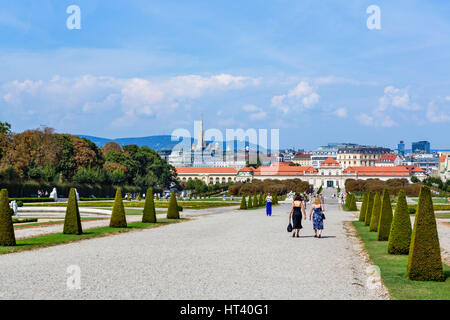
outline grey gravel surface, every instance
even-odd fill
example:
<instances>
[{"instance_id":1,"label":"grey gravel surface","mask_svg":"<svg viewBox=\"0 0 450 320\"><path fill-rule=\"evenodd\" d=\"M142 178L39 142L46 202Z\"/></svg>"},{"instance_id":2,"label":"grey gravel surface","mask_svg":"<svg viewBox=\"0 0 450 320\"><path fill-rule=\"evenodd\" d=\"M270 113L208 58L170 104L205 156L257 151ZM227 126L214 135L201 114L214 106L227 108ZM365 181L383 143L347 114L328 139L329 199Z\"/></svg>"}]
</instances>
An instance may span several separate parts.
<instances>
[{"instance_id":1,"label":"grey gravel surface","mask_svg":"<svg viewBox=\"0 0 450 320\"><path fill-rule=\"evenodd\" d=\"M242 211L236 210L227 210L222 214L203 215L191 221L140 231L89 240L42 249L0 256L0 298L5 299L375 299L375 294L365 287L366 280L365 267L353 250L343 227L344 221L353 219L353 215L339 210L337 205L327 205L324 239L313 238L312 222L306 220L300 238L293 238L286 232L289 204L274 207L273 217L267 217L262 209ZM66 269L71 265L78 265L81 271L81 290L68 290L66 283L69 276Z\"/></svg>"}]
</instances>

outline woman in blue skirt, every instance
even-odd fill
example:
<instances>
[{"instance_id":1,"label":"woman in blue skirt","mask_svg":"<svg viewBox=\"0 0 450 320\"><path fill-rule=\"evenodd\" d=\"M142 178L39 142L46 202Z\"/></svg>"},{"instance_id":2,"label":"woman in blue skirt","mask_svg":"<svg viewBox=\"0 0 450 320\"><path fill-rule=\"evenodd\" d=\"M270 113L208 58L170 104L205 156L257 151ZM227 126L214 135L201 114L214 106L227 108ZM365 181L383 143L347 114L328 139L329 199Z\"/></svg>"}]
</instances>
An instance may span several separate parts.
<instances>
[{"instance_id":1,"label":"woman in blue skirt","mask_svg":"<svg viewBox=\"0 0 450 320\"><path fill-rule=\"evenodd\" d=\"M266 198L266 214L267 216L271 216L272 212L272 197L269 192Z\"/></svg>"},{"instance_id":2,"label":"woman in blue skirt","mask_svg":"<svg viewBox=\"0 0 450 320\"><path fill-rule=\"evenodd\" d=\"M314 238L315 237L320 238L324 227L323 226L323 220L324 214L323 216L324 209L323 204L319 197L316 197L311 207L309 215L309 220L311 220L311 216L313 213L313 226L315 234Z\"/></svg>"}]
</instances>

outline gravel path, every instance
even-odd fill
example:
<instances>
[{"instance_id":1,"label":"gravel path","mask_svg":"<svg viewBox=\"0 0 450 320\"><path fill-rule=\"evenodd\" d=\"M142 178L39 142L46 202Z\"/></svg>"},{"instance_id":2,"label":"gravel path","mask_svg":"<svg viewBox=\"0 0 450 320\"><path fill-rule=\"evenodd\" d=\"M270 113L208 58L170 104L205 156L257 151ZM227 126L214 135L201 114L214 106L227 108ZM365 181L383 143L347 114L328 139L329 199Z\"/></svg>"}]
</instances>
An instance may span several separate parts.
<instances>
[{"instance_id":1,"label":"gravel path","mask_svg":"<svg viewBox=\"0 0 450 320\"><path fill-rule=\"evenodd\" d=\"M353 219L352 215L339 210L337 205L327 205L324 239L314 239L311 222L306 221L300 238L293 238L286 232L289 204L274 207L273 217L266 217L263 209L243 211L229 210L222 214L207 214L191 221L157 228L84 241L37 250L0 256L0 298L5 299L231 299L372 299L377 297L364 285L366 281L365 266L356 254L343 226L344 221ZM81 290L67 290L67 268L72 264L81 268Z\"/></svg>"}]
</instances>

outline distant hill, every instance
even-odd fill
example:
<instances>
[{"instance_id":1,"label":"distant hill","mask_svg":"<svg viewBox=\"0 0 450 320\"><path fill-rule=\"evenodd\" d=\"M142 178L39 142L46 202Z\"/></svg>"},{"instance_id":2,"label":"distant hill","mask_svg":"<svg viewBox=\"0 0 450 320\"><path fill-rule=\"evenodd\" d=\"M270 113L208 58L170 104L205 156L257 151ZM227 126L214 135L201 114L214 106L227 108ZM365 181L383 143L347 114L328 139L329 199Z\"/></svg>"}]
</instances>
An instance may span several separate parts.
<instances>
[{"instance_id":1,"label":"distant hill","mask_svg":"<svg viewBox=\"0 0 450 320\"><path fill-rule=\"evenodd\" d=\"M176 141L172 141L172 135L161 135L144 137L126 138L111 139L92 136L84 135L76 135L79 137L88 139L93 142L99 147L103 147L106 143L111 142L115 142L122 146L134 144L140 146L147 146L151 149L158 151L165 149L171 149L180 142L182 141L182 138Z\"/></svg>"},{"instance_id":2,"label":"distant hill","mask_svg":"<svg viewBox=\"0 0 450 320\"><path fill-rule=\"evenodd\" d=\"M122 146L134 144L140 146L147 146L155 151L159 151L167 149L172 150L177 144L181 142L183 138L181 138L175 141L172 141L172 135L161 135L142 137L121 138L115 139L111 139L105 138L86 135L75 135L81 138L85 138L95 143L99 147L103 147L106 143L111 142L115 142ZM254 149L259 148L251 143L250 148ZM196 139L191 138L191 143L194 144L196 143ZM236 143L233 149L240 149ZM225 149L227 145L223 142L222 148ZM249 146L249 144L245 142L245 146ZM207 144L211 143L211 141L206 141ZM260 149L261 153L264 150ZM234 145L232 143L228 145ZM242 146L242 144L239 145Z\"/></svg>"}]
</instances>

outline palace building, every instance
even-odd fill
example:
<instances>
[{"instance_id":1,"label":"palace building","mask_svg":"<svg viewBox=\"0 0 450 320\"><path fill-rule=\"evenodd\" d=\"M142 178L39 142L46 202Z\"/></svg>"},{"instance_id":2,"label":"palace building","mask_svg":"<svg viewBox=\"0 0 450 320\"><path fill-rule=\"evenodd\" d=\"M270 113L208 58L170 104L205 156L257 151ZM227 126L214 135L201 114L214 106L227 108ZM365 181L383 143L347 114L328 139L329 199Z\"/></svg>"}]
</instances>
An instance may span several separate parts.
<instances>
[{"instance_id":1,"label":"palace building","mask_svg":"<svg viewBox=\"0 0 450 320\"><path fill-rule=\"evenodd\" d=\"M390 154L391 150L387 148L378 147L360 146L346 146L348 147L339 148L337 152L337 160L344 169L351 166L366 166L368 167L376 165L378 159L380 159L383 155Z\"/></svg>"},{"instance_id":2,"label":"palace building","mask_svg":"<svg viewBox=\"0 0 450 320\"><path fill-rule=\"evenodd\" d=\"M201 179L207 184L229 182L250 182L254 179L264 180L269 179L273 179L284 180L297 178L307 182L316 188L323 187L339 187L344 188L346 179L366 179L377 178L381 180L386 180L396 178L404 178L409 179L413 176L417 176L420 179L425 177L424 170L414 166L392 166L382 167L350 166L344 169L341 164L331 157L330 157L321 162L320 168L315 168L311 166L294 166L284 162L277 162L269 166L261 166L256 169L252 167L246 167L238 171L234 168L226 167L221 168L205 167L180 167L176 168L179 180L185 182L192 179Z\"/></svg>"}]
</instances>

